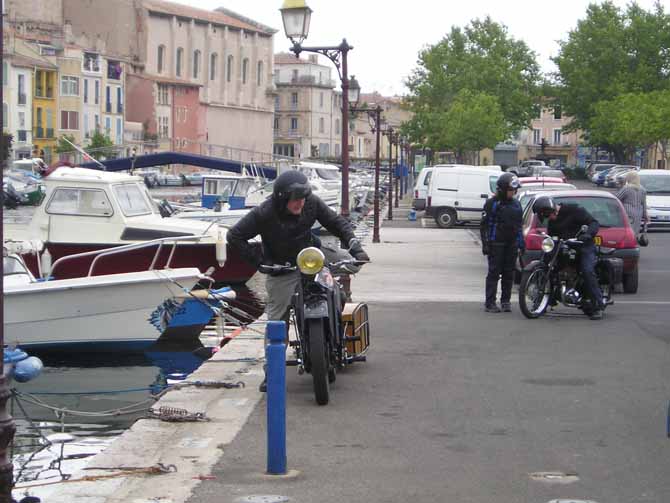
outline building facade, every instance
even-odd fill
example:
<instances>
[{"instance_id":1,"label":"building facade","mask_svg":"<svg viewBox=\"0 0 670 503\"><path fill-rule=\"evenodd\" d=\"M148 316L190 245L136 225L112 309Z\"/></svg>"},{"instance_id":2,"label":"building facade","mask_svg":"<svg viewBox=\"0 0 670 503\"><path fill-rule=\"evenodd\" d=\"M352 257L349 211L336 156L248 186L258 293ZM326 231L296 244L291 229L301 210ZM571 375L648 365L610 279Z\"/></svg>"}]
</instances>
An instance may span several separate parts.
<instances>
[{"instance_id":1,"label":"building facade","mask_svg":"<svg viewBox=\"0 0 670 503\"><path fill-rule=\"evenodd\" d=\"M16 159L28 158L32 156L33 145L33 79L34 69L39 61L9 53L3 59L3 131L12 135L13 140L11 158Z\"/></svg>"},{"instance_id":2,"label":"building facade","mask_svg":"<svg viewBox=\"0 0 670 503\"><path fill-rule=\"evenodd\" d=\"M176 146L178 136L180 149L208 150L217 145L270 154L272 150L273 87L272 36L276 31L224 9L209 11L158 0L130 0L122 3L103 0L63 0L64 16L69 22L73 40L82 46L100 45L100 50L131 62L126 77L126 121L142 124L148 137ZM112 111L116 110L115 86L108 83L111 88ZM107 19L107 23L98 23L99 18ZM197 105L194 94L197 90Z\"/></svg>"},{"instance_id":3,"label":"building facade","mask_svg":"<svg viewBox=\"0 0 670 503\"><path fill-rule=\"evenodd\" d=\"M277 91L275 98L274 135L274 145L273 152L277 155L302 158L331 157L340 155L341 135L340 125L341 107L337 106L338 101L331 68L320 64L317 55L310 55L308 59L300 59L291 54L279 54L274 57L275 70L274 81Z\"/></svg>"}]
</instances>

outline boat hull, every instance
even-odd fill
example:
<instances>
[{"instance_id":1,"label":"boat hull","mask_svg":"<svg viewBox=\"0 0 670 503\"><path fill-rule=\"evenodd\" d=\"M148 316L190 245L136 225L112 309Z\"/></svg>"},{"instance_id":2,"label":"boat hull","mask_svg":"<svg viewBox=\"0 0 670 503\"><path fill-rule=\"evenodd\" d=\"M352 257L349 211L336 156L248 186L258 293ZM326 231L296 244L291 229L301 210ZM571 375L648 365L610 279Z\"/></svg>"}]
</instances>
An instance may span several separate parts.
<instances>
[{"instance_id":1,"label":"boat hull","mask_svg":"<svg viewBox=\"0 0 670 503\"><path fill-rule=\"evenodd\" d=\"M149 324L152 313L167 299L183 295L183 288L190 289L201 279L195 268L174 271L149 271L120 275L4 286L4 300L5 343L29 350L48 350L58 348L80 348L87 347L114 351L141 350L151 346L161 337L161 332Z\"/></svg>"},{"instance_id":2,"label":"boat hull","mask_svg":"<svg viewBox=\"0 0 670 503\"><path fill-rule=\"evenodd\" d=\"M216 258L215 244L178 244L170 264L170 268L197 267L203 275L211 268L215 269L210 275L218 285L227 284L243 284L254 275L256 270L228 246L227 257L224 267L219 267ZM93 271L93 276L143 271L149 269L156 254L157 246L143 248L103 257L98 260ZM46 245L54 263L58 259L65 256L111 248L120 244L53 243L48 241ZM56 279L78 278L88 276L91 264L95 257L87 256L66 261L58 265L51 275ZM166 266L173 246L164 245L153 268L159 269ZM40 277L37 265L36 255L24 255L23 258L35 277Z\"/></svg>"}]
</instances>

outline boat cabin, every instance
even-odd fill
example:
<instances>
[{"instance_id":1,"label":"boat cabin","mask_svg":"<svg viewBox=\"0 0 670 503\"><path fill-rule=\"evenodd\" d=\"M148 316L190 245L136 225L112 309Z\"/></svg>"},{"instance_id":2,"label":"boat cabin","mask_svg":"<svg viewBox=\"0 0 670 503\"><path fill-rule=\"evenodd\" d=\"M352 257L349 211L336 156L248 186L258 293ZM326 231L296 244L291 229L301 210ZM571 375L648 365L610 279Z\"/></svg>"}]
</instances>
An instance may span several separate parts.
<instances>
[{"instance_id":1,"label":"boat cabin","mask_svg":"<svg viewBox=\"0 0 670 503\"><path fill-rule=\"evenodd\" d=\"M202 207L212 209L218 203L228 203L230 209L237 209L244 208L246 204L245 200L250 191L258 188L261 184L258 178L250 176L243 176L232 174L227 175L213 174L213 175L202 175Z\"/></svg>"}]
</instances>

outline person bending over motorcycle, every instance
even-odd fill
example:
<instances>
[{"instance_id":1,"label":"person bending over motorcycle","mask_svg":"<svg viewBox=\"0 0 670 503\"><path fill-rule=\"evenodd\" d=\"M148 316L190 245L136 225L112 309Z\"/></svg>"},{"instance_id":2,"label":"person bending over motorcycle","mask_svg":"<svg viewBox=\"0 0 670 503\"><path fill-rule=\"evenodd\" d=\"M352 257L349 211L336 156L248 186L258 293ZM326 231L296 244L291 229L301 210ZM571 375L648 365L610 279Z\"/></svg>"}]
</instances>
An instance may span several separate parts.
<instances>
[{"instance_id":1,"label":"person bending over motorcycle","mask_svg":"<svg viewBox=\"0 0 670 503\"><path fill-rule=\"evenodd\" d=\"M230 229L227 236L228 244L239 251L243 258L263 272L263 265L286 264L296 265L297 254L305 248L312 246L320 247L320 241L312 235L311 229L316 221L350 247L349 252L356 260L369 262L369 257L355 238L352 228L348 221L334 212L317 196L312 193L310 183L304 174L294 169L280 175L274 182L272 196L252 210ZM300 272L296 270L284 273L271 273L266 280L267 299L266 310L268 320L287 320L287 315L293 295L301 279ZM248 242L258 235L262 237L262 250ZM267 384L264 380L259 389L264 392Z\"/></svg>"},{"instance_id":2,"label":"person bending over motorcycle","mask_svg":"<svg viewBox=\"0 0 670 503\"><path fill-rule=\"evenodd\" d=\"M520 185L516 176L511 173L504 173L497 179L496 194L487 200L484 206L480 227L483 254L488 256L488 273L486 279L486 291L485 310L490 313L511 312L511 297L516 259L519 251L525 249L522 231L522 208L518 200L514 196ZM501 279L501 308L496 305L497 285Z\"/></svg>"},{"instance_id":3,"label":"person bending over motorcycle","mask_svg":"<svg viewBox=\"0 0 670 503\"><path fill-rule=\"evenodd\" d=\"M600 227L598 221L591 216L586 209L576 204L563 204L557 205L550 196L541 196L533 203L533 212L543 219L548 219L547 232L549 236L564 239L569 239L577 237L585 244L579 248L579 269L584 281L585 292L595 306L589 317L593 320L599 320L603 318L603 295L598 282L595 270L597 259L594 239ZM583 226L587 227L586 232L581 232Z\"/></svg>"}]
</instances>

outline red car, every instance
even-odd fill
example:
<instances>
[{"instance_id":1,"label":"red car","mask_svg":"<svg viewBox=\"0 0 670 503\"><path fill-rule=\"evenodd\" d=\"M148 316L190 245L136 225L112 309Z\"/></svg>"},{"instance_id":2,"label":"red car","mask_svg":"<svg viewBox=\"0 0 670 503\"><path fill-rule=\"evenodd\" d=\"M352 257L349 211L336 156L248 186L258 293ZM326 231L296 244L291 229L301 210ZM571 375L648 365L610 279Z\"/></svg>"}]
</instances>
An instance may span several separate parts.
<instances>
[{"instance_id":1,"label":"red car","mask_svg":"<svg viewBox=\"0 0 670 503\"><path fill-rule=\"evenodd\" d=\"M531 177L525 177L519 178L519 182L521 186L530 185L542 185L543 183L550 184L562 183L566 183L565 177L551 177L533 176Z\"/></svg>"},{"instance_id":2,"label":"red car","mask_svg":"<svg viewBox=\"0 0 670 503\"><path fill-rule=\"evenodd\" d=\"M536 198L542 195L550 195L557 204L566 203L574 203L583 207L600 223L600 229L596 239L596 244L600 244L604 247L616 249L613 256L623 259L624 266L623 287L625 293L636 293L638 289L638 266L640 249L626 213L620 201L610 193L602 191L567 190L565 191L555 191L550 194L537 194ZM532 201L527 207L524 214L523 228L526 250L521 260L522 267L537 259L542 257L541 245L544 238L541 233L546 231L546 221L540 222L537 216L532 211Z\"/></svg>"}]
</instances>

